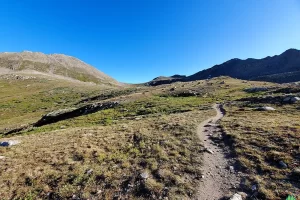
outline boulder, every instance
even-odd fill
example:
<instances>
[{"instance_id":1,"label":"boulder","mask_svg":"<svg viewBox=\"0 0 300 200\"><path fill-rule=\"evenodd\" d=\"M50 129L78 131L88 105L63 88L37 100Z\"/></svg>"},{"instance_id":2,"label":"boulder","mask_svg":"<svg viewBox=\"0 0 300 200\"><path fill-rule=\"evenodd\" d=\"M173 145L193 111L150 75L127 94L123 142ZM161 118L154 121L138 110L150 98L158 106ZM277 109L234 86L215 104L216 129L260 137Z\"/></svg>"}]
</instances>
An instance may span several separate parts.
<instances>
[{"instance_id":1,"label":"boulder","mask_svg":"<svg viewBox=\"0 0 300 200\"><path fill-rule=\"evenodd\" d=\"M57 122L63 120L80 116L96 112L102 110L112 108L120 104L117 102L106 102L104 103L95 103L86 105L79 108L73 108L63 109L51 112L43 116L40 120L36 122L33 126L38 127L48 124Z\"/></svg>"},{"instance_id":2,"label":"boulder","mask_svg":"<svg viewBox=\"0 0 300 200\"><path fill-rule=\"evenodd\" d=\"M264 91L268 91L270 89L263 87L252 87L254 88L250 88L244 89L245 92L252 93Z\"/></svg>"},{"instance_id":3,"label":"boulder","mask_svg":"<svg viewBox=\"0 0 300 200\"><path fill-rule=\"evenodd\" d=\"M259 107L255 109L258 111L274 111L276 110L272 107L264 106L263 107Z\"/></svg>"},{"instance_id":4,"label":"boulder","mask_svg":"<svg viewBox=\"0 0 300 200\"><path fill-rule=\"evenodd\" d=\"M242 200L242 196L239 194L237 193L233 195L230 199L231 200Z\"/></svg>"},{"instance_id":5,"label":"boulder","mask_svg":"<svg viewBox=\"0 0 300 200\"><path fill-rule=\"evenodd\" d=\"M291 97L290 100L292 103L296 103L296 102L300 101L300 98L298 97Z\"/></svg>"},{"instance_id":6,"label":"boulder","mask_svg":"<svg viewBox=\"0 0 300 200\"><path fill-rule=\"evenodd\" d=\"M246 194L248 193L242 192L238 192L237 194L241 195L242 197L242 199L246 199L248 195Z\"/></svg>"},{"instance_id":7,"label":"boulder","mask_svg":"<svg viewBox=\"0 0 300 200\"><path fill-rule=\"evenodd\" d=\"M9 141L4 141L0 142L0 146L3 147L7 147L16 145L20 143L19 141L15 140L7 140Z\"/></svg>"},{"instance_id":8,"label":"boulder","mask_svg":"<svg viewBox=\"0 0 300 200\"><path fill-rule=\"evenodd\" d=\"M283 102L289 102L291 99L291 97L285 97L283 100Z\"/></svg>"}]
</instances>

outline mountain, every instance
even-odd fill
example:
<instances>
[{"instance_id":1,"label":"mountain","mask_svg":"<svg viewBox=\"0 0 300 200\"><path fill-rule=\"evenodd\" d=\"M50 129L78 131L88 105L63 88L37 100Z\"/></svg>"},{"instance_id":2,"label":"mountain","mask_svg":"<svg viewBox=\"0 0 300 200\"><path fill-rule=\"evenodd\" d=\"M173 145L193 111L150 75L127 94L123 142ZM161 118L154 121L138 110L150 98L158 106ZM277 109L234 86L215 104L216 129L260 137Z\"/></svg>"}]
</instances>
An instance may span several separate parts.
<instances>
[{"instance_id":1,"label":"mountain","mask_svg":"<svg viewBox=\"0 0 300 200\"><path fill-rule=\"evenodd\" d=\"M22 71L26 71L43 73L53 75L57 75L85 82L89 82L109 84L117 84L118 82L109 76L100 71L93 67L74 57L69 56L61 54L50 54L48 55L43 53L37 52L24 51L20 53L0 53L0 72L5 73L17 72Z\"/></svg>"},{"instance_id":2,"label":"mountain","mask_svg":"<svg viewBox=\"0 0 300 200\"><path fill-rule=\"evenodd\" d=\"M276 55L272 57L269 56L265 58L261 59L257 59L249 58L245 60L238 59L236 58L219 65L216 65L210 68L196 73L190 76L185 77L181 78L174 78L168 81L170 82L183 81L189 81L200 80L220 76L228 76L241 79L248 80L254 80L274 82L281 83L300 81L300 51L296 49L290 49L279 55ZM155 85L164 84L165 81L152 80L147 84L151 85Z\"/></svg>"}]
</instances>

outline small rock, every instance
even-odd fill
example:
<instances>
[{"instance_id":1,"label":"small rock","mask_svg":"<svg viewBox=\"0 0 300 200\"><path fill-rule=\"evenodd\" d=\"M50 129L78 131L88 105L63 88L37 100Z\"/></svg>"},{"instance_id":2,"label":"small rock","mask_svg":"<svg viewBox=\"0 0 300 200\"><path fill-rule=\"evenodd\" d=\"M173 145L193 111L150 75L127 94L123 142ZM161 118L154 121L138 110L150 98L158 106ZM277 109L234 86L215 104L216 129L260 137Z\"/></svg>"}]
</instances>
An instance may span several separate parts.
<instances>
[{"instance_id":1,"label":"small rock","mask_svg":"<svg viewBox=\"0 0 300 200\"><path fill-rule=\"evenodd\" d=\"M281 161L277 164L279 164L280 168L285 169L288 167L286 163L282 161Z\"/></svg>"},{"instance_id":2,"label":"small rock","mask_svg":"<svg viewBox=\"0 0 300 200\"><path fill-rule=\"evenodd\" d=\"M101 194L102 192L102 190L98 190L97 193L97 194Z\"/></svg>"},{"instance_id":3,"label":"small rock","mask_svg":"<svg viewBox=\"0 0 300 200\"><path fill-rule=\"evenodd\" d=\"M88 169L88 171L87 169L85 173L88 175L92 174L93 173L93 169Z\"/></svg>"},{"instance_id":4,"label":"small rock","mask_svg":"<svg viewBox=\"0 0 300 200\"><path fill-rule=\"evenodd\" d=\"M6 141L0 142L0 146L5 147L16 145L20 143L19 141L15 140L10 140Z\"/></svg>"},{"instance_id":5,"label":"small rock","mask_svg":"<svg viewBox=\"0 0 300 200\"><path fill-rule=\"evenodd\" d=\"M294 180L298 180L296 181L300 182L300 168L297 168L293 169L292 173L292 177L290 177Z\"/></svg>"},{"instance_id":6,"label":"small rock","mask_svg":"<svg viewBox=\"0 0 300 200\"><path fill-rule=\"evenodd\" d=\"M242 196L241 195L236 193L237 194L235 194L229 199L232 200L242 200Z\"/></svg>"},{"instance_id":7,"label":"small rock","mask_svg":"<svg viewBox=\"0 0 300 200\"><path fill-rule=\"evenodd\" d=\"M251 189L252 191L256 191L257 189L257 185L252 185Z\"/></svg>"},{"instance_id":8,"label":"small rock","mask_svg":"<svg viewBox=\"0 0 300 200\"><path fill-rule=\"evenodd\" d=\"M235 171L234 166L229 166L229 171L232 173L236 172Z\"/></svg>"},{"instance_id":9,"label":"small rock","mask_svg":"<svg viewBox=\"0 0 300 200\"><path fill-rule=\"evenodd\" d=\"M5 159L5 156L0 156L0 160Z\"/></svg>"},{"instance_id":10,"label":"small rock","mask_svg":"<svg viewBox=\"0 0 300 200\"><path fill-rule=\"evenodd\" d=\"M149 173L148 172L144 172L140 174L141 178L145 179L149 178Z\"/></svg>"},{"instance_id":11,"label":"small rock","mask_svg":"<svg viewBox=\"0 0 300 200\"><path fill-rule=\"evenodd\" d=\"M207 148L205 148L205 151L211 154L215 153L211 150Z\"/></svg>"}]
</instances>

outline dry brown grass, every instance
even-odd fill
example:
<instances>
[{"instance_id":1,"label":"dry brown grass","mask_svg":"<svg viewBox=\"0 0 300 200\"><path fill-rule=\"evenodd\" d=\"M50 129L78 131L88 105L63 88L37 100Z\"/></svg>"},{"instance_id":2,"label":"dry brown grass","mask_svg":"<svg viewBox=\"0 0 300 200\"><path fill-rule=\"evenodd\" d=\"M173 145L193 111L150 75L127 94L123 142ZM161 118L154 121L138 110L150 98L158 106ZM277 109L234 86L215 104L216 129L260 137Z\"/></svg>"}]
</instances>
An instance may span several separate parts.
<instances>
[{"instance_id":1,"label":"dry brown grass","mask_svg":"<svg viewBox=\"0 0 300 200\"><path fill-rule=\"evenodd\" d=\"M258 95L243 92L244 88L256 86L275 86L271 83L249 82L225 77L221 77L206 81L197 81L153 87L139 86L134 93L121 93L107 101L119 101L121 105L115 108L66 120L21 132L9 139L17 139L21 141L19 145L7 148L0 148L0 155L7 157L0 161L0 196L4 199L41 199L45 198L60 199L70 198L74 195L82 199L110 199L117 198L137 199L167 197L171 199L190 199L194 194L201 171L201 144L196 135L196 127L199 123L215 114L211 107L214 102L232 101L239 98ZM275 140L278 136L284 141L288 138L300 139L296 133L300 129L296 122L291 122L292 116L297 114L287 106L285 110L260 116L258 112L248 110L240 112L239 107L227 107L228 113L223 124L232 136L241 163L248 167L250 174L258 174L257 169L265 171L271 169L285 176L290 172L290 168L284 171L262 164L257 168L257 164L267 156L271 159L279 157L287 162L294 161L294 154L284 153L291 148L283 146L284 142ZM55 85L51 81L31 82L33 87L25 88L23 83L18 82L13 86L9 83L1 82L6 92L0 94L5 103L1 105L0 109L4 110L0 123L1 128L5 127L9 121L13 125L35 122L43 113L66 107L78 106L77 102L88 97L96 96L104 92L102 87L78 87L67 84ZM261 191L265 194L271 191L264 180L272 180L268 174L264 176L257 176L256 181L261 183ZM194 91L198 93L198 97L173 97L171 89L176 87L175 92ZM267 154L261 154L261 149L268 145L270 140L275 143L275 148ZM283 185L284 189L292 190L295 186L289 186L278 180L276 187ZM140 173L145 172L149 173L149 179L141 180ZM279 121L286 114L285 122ZM15 92L8 93L11 86ZM274 130L271 135L265 133ZM295 141L293 148L298 147ZM281 131L289 131L282 135ZM220 84L224 79L226 84ZM92 103L98 100L86 102Z\"/></svg>"},{"instance_id":2,"label":"dry brown grass","mask_svg":"<svg viewBox=\"0 0 300 200\"><path fill-rule=\"evenodd\" d=\"M262 199L285 199L289 193L300 197L299 182L291 177L291 173L294 168L299 167L300 139L300 118L299 111L295 108L300 105L283 105L285 106L268 105L274 107L278 110L272 112L260 111L254 111L253 107L258 106L245 103L238 103L240 104L224 107L227 111L225 118L223 118L222 123L228 135L233 140L233 145L242 169L250 175L248 182L248 188L255 184L259 184L259 193L258 197ZM279 163L281 161L285 162L289 167L285 169L280 168Z\"/></svg>"},{"instance_id":3,"label":"dry brown grass","mask_svg":"<svg viewBox=\"0 0 300 200\"><path fill-rule=\"evenodd\" d=\"M209 109L205 111L194 111L185 113L147 117L140 120L123 120L114 125L85 128L74 128L14 137L10 139L19 139L22 143L13 147L0 149L0 154L6 157L0 166L0 194L3 199L32 198L30 199L43 198L50 194L54 197L69 198L75 195L83 199L91 198L102 199L112 199L116 196L123 198L136 199L140 197L155 198L166 196L181 199L194 194L196 179L201 174L200 169L201 158L199 152L201 146L195 131L198 123L213 115L213 111ZM144 182L140 178L140 173L147 170L151 177ZM94 170L90 175L86 172L90 169Z\"/></svg>"}]
</instances>

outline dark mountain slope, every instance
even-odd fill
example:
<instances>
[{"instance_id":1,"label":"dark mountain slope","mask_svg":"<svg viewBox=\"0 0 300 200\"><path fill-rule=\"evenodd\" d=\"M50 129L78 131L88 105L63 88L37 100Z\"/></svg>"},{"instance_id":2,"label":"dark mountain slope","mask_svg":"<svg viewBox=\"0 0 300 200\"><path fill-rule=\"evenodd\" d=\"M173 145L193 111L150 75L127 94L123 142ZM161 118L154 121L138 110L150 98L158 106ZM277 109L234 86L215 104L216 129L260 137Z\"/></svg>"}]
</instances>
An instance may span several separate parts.
<instances>
[{"instance_id":1,"label":"dark mountain slope","mask_svg":"<svg viewBox=\"0 0 300 200\"><path fill-rule=\"evenodd\" d=\"M233 59L219 65L215 65L215 66L206 70L201 71L195 74L188 77L187 79L192 80L207 79L209 76L214 77L223 75L230 76L236 78L249 80L250 79L255 79L264 80L263 77L267 77L271 75L280 74L290 72L295 72L300 71L300 51L295 49L290 49L278 56L268 57L261 59L252 59L252 58L244 60L237 59ZM275 82L282 82L280 79L276 79ZM290 82L290 80L285 80L284 82Z\"/></svg>"},{"instance_id":2,"label":"dark mountain slope","mask_svg":"<svg viewBox=\"0 0 300 200\"><path fill-rule=\"evenodd\" d=\"M244 60L239 59L235 58L228 61L222 64L214 66L210 68L196 73L190 76L186 77L183 76L174 78L172 77L164 77L164 79L155 79L147 83L149 85L157 85L181 81L185 82L188 81L200 80L210 78L221 76L228 76L241 79L248 80L254 80L274 82L281 83L300 81L300 51L295 49L289 49L280 55L276 55L272 57L269 56L265 58L261 59L255 59L251 58Z\"/></svg>"}]
</instances>

